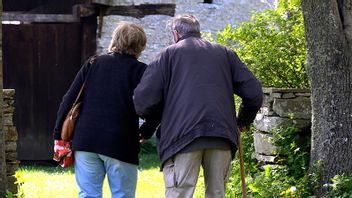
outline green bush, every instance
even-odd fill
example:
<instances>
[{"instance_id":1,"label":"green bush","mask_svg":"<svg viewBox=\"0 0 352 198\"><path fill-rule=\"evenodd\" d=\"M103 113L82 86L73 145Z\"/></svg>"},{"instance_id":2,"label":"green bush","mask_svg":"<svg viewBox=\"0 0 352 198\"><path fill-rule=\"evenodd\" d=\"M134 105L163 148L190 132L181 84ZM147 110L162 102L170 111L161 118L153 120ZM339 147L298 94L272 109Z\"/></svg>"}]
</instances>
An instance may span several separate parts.
<instances>
[{"instance_id":1,"label":"green bush","mask_svg":"<svg viewBox=\"0 0 352 198\"><path fill-rule=\"evenodd\" d=\"M352 196L352 176L344 175L337 175L331 179L332 183L324 185L328 188L328 190L327 197L336 198L334 197L345 198L351 198Z\"/></svg>"},{"instance_id":2,"label":"green bush","mask_svg":"<svg viewBox=\"0 0 352 198\"><path fill-rule=\"evenodd\" d=\"M311 135L309 130L303 131L292 125L284 127L279 127L272 131L273 137L273 143L278 149L277 157L280 158L277 163L278 164L287 166L287 170L289 175L297 179L301 178L305 176L308 170L309 166L309 161L310 145Z\"/></svg>"},{"instance_id":3,"label":"green bush","mask_svg":"<svg viewBox=\"0 0 352 198\"><path fill-rule=\"evenodd\" d=\"M140 154L156 154L157 150L156 152L156 140L154 136L148 140L143 144L141 145L140 150Z\"/></svg>"},{"instance_id":4,"label":"green bush","mask_svg":"<svg viewBox=\"0 0 352 198\"><path fill-rule=\"evenodd\" d=\"M238 28L234 28L230 25L218 34L217 42L226 46L234 50L238 54L241 59L261 81L265 87L286 87L295 88L310 87L306 73L306 52L304 31L303 18L298 0L281 0L277 10L267 10L262 13L255 13L250 21L242 23Z\"/></svg>"},{"instance_id":5,"label":"green bush","mask_svg":"<svg viewBox=\"0 0 352 198\"><path fill-rule=\"evenodd\" d=\"M253 135L255 128L251 128L250 132L243 133L241 138L243 147L246 175L247 192L249 197L308 197L312 195L311 186L307 177L307 171L309 159L309 139L302 140L299 136L300 131L292 125L286 128L278 128L277 131L272 131L273 134L280 134L278 135L274 135L273 140L274 145L278 147L280 153L277 153L277 157L281 158L278 165L264 166L259 168L261 164L251 158L252 153L254 152ZM233 162L232 173L227 186L227 197L241 197L241 182L238 157Z\"/></svg>"}]
</instances>

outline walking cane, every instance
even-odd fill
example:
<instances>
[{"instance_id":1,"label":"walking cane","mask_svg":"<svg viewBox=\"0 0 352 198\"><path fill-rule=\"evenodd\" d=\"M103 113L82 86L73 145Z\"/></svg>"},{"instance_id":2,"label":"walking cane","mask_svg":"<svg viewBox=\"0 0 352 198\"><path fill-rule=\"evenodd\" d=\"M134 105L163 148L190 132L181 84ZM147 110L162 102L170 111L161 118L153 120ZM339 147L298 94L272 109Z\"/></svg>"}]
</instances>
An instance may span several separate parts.
<instances>
[{"instance_id":1,"label":"walking cane","mask_svg":"<svg viewBox=\"0 0 352 198\"><path fill-rule=\"evenodd\" d=\"M244 166L243 153L241 139L241 132L239 128L238 129L238 142L240 162L240 171L242 186L242 196L243 198L247 198L246 186L245 181L245 173Z\"/></svg>"}]
</instances>

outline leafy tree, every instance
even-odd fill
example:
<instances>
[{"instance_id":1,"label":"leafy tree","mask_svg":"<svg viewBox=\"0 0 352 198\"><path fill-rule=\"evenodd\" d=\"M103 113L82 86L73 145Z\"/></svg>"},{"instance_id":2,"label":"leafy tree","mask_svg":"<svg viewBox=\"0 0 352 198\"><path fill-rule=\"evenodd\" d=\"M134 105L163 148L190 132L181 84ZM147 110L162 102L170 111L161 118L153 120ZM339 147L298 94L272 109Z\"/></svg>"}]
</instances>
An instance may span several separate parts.
<instances>
[{"instance_id":1,"label":"leafy tree","mask_svg":"<svg viewBox=\"0 0 352 198\"><path fill-rule=\"evenodd\" d=\"M306 53L302 12L299 5L299 1L295 0L289 1L280 1L279 5L277 10L267 10L262 13L255 13L249 22L243 22L239 27L234 28L230 25L218 34L218 42L231 48L235 51L246 64L262 82L264 86L273 87L290 87L294 88L309 87L308 78L306 74Z\"/></svg>"}]
</instances>

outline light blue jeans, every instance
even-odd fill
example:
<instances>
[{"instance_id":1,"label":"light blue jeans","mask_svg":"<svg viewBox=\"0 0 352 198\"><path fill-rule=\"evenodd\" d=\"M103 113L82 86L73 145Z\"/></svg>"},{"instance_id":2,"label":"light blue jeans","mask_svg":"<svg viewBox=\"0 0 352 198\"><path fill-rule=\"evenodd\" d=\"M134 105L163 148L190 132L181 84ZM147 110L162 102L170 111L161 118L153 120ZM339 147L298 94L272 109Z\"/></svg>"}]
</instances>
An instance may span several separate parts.
<instances>
[{"instance_id":1,"label":"light blue jeans","mask_svg":"<svg viewBox=\"0 0 352 198\"><path fill-rule=\"evenodd\" d=\"M106 174L107 176L109 185L112 196L112 198L134 198L135 196L137 177L137 165L132 164L120 161L116 159L95 153L79 151L74 151L75 161L75 175L76 181L80 189L79 198L102 198L102 192L103 182Z\"/></svg>"}]
</instances>

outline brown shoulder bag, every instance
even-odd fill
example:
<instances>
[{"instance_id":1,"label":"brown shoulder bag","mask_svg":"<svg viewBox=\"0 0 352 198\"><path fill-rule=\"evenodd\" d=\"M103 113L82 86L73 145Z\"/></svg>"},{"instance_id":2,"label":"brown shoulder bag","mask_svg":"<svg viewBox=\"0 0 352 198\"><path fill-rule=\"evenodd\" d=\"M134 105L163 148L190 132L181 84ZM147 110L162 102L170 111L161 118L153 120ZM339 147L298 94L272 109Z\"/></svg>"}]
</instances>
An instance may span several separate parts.
<instances>
[{"instance_id":1,"label":"brown shoulder bag","mask_svg":"<svg viewBox=\"0 0 352 198\"><path fill-rule=\"evenodd\" d=\"M82 103L82 101L81 97L84 87L84 82L77 96L75 101L72 106L72 107L68 113L63 123L63 125L61 131L61 136L62 140L67 141L71 141L73 136L73 133L76 121L79 115Z\"/></svg>"}]
</instances>

